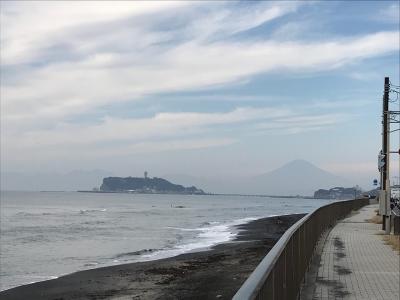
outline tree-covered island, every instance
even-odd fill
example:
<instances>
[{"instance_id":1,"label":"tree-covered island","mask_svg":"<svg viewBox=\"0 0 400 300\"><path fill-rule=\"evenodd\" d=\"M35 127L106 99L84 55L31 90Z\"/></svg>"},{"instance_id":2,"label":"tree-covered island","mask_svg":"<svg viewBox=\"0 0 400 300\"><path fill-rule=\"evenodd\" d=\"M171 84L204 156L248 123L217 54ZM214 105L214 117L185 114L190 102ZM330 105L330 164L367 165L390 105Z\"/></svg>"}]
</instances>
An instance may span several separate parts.
<instances>
[{"instance_id":1,"label":"tree-covered island","mask_svg":"<svg viewBox=\"0 0 400 300\"><path fill-rule=\"evenodd\" d=\"M181 186L183 185L174 184L162 178L156 178L158 177L150 178L146 176L144 177L110 177L104 178L101 186L100 187L100 192L115 192L138 193L154 193L177 194L205 194L203 190L196 188L195 186L187 187Z\"/></svg>"}]
</instances>

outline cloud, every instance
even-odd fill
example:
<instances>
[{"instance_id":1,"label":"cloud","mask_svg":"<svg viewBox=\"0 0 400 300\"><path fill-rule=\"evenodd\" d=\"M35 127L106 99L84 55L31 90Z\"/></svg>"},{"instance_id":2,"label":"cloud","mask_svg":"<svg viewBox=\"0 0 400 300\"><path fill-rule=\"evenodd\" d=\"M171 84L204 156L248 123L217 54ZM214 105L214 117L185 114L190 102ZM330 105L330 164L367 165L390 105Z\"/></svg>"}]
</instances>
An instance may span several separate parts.
<instances>
[{"instance_id":1,"label":"cloud","mask_svg":"<svg viewBox=\"0 0 400 300\"><path fill-rule=\"evenodd\" d=\"M61 159L65 157L113 157L120 155L143 153L218 147L232 144L240 141L244 136L258 134L270 135L275 133L290 134L327 128L332 125L346 120L346 116L337 114L311 115L306 109L268 108L240 107L230 111L217 113L184 112L178 113L160 113L148 118L142 118L122 119L107 117L99 124L88 125L65 123L51 129L30 131L17 135L10 132L2 138L6 143L2 143L3 153L11 153L20 160L25 158L17 154L27 151L34 156L36 161L52 159Z\"/></svg>"},{"instance_id":2,"label":"cloud","mask_svg":"<svg viewBox=\"0 0 400 300\"><path fill-rule=\"evenodd\" d=\"M259 26L265 23L297 11L298 8L305 5L305 3L299 2L261 2L256 5L253 3L248 6L244 6L240 8L237 6L224 6L208 11L206 17L202 16L201 18L190 24L184 31L188 36L197 41L202 41L224 39L230 37L230 36Z\"/></svg>"},{"instance_id":3,"label":"cloud","mask_svg":"<svg viewBox=\"0 0 400 300\"><path fill-rule=\"evenodd\" d=\"M32 61L39 59L43 59L42 55L44 50L62 42L65 37L71 37L71 34L78 34L79 30L85 29L96 24L101 24L130 17L139 17L145 15L157 13L167 10L174 10L188 5L181 1L137 2L115 1L111 4L109 2L99 1L94 4L89 1L74 2L66 1L49 2L47 1L20 1L16 2L2 2L1 5L1 30L2 58L4 64L17 64Z\"/></svg>"},{"instance_id":4,"label":"cloud","mask_svg":"<svg viewBox=\"0 0 400 300\"><path fill-rule=\"evenodd\" d=\"M88 111L118 101L130 101L140 99L146 94L208 87L216 84L230 82L240 77L226 78L227 71L223 72L212 67L216 58L212 57L206 62L204 70L191 70L190 64L185 65L187 60L197 60L202 55L202 51L220 52L225 49L209 48L207 39L228 36L251 28L295 10L299 4L291 3L263 3L237 9L224 5L212 3L188 4L179 3L153 2L148 5L124 2L113 3L108 15L108 3L102 2L98 5L85 4L84 6L61 2L45 4L38 2L17 3L9 6L3 4L2 17L2 41L1 45L3 70L2 75L2 116L20 127L22 121L29 125L46 123L51 124L64 117ZM189 15L180 21L175 20L180 12ZM180 62L176 60L176 55L185 55ZM164 23L171 27L167 30ZM182 53L193 50L193 53Z\"/></svg>"},{"instance_id":5,"label":"cloud","mask_svg":"<svg viewBox=\"0 0 400 300\"><path fill-rule=\"evenodd\" d=\"M289 42L291 41L224 39L233 34L253 28L279 17L295 12L299 3L264 3L240 7L232 7L228 5L184 5L179 2L170 3L156 2L148 5L124 2L111 7L109 12L107 3L80 6L68 3L41 4L27 2L15 4L1 13L5 33L2 42L2 61L4 68L2 79L2 115L8 122L34 124L45 122L51 124L68 116L85 112L120 101L136 101L149 94L202 89L246 80L258 74L283 70L292 72L322 70L327 70L367 58L387 54L399 49L398 32L380 32L352 38L327 41ZM172 20L180 11L187 13L190 18L181 17L175 24ZM172 23L165 29L161 24L168 21Z\"/></svg>"},{"instance_id":6,"label":"cloud","mask_svg":"<svg viewBox=\"0 0 400 300\"><path fill-rule=\"evenodd\" d=\"M399 50L399 31L382 31L343 38L306 39L278 39L273 33L291 31L295 23L273 27L272 35L259 36L255 39L245 38L243 33L261 26L269 26L272 21L294 14L307 3L294 1L284 2L254 2L245 4L240 2L112 2L99 2L95 4L88 2L29 2L1 2L1 109L2 148L6 150L6 159L44 160L51 157L59 159L65 155L110 156L114 154L212 147L231 144L255 129L261 134L270 134L274 130L289 134L326 128L346 119L346 115L332 112L318 116L295 109L263 107L239 107L230 111L201 113L194 111L180 112L159 112L147 118L119 118L106 112L108 107L118 102L145 101L150 96L166 93L202 90L250 81L256 75L276 72L299 73L330 70L372 58L394 53ZM82 119L96 111L105 114L95 121L73 122L74 117ZM296 37L302 37L301 32L296 32Z\"/></svg>"},{"instance_id":7,"label":"cloud","mask_svg":"<svg viewBox=\"0 0 400 300\"><path fill-rule=\"evenodd\" d=\"M268 119L273 119L292 114L292 112L283 109L261 108L241 107L231 111L222 113L201 113L193 112L171 113L159 113L150 118L122 119L107 117L99 124L88 125L65 123L60 124L56 127L51 129L28 131L18 136L8 131L8 144L11 144L13 140L21 147L42 147L54 145L85 145L126 141L127 142L138 142L168 138L185 137L202 134L211 127L221 125L229 125Z\"/></svg>"},{"instance_id":8,"label":"cloud","mask_svg":"<svg viewBox=\"0 0 400 300\"><path fill-rule=\"evenodd\" d=\"M25 2L21 1L16 3L2 3L1 21L3 26L1 39L3 64L17 64L33 62L49 54L48 50L60 46L70 45L76 53L83 53L101 49L109 43L115 43L112 48L120 50L126 48L121 43L121 39L130 46L139 47L147 46L154 42L161 42L164 35L171 31L175 40L181 36L187 38L199 40L224 37L250 29L294 11L301 3L261 3L239 7L235 4L231 4L204 1L200 2L168 1L134 2L118 1L108 2L100 1L95 4L88 2L73 3L66 1L51 2L31 1ZM134 43L129 43L134 38Z\"/></svg>"},{"instance_id":9,"label":"cloud","mask_svg":"<svg viewBox=\"0 0 400 300\"><path fill-rule=\"evenodd\" d=\"M154 59L142 57L142 63L137 63L137 57L126 54L99 54L82 61L55 64L27 73L12 85L5 85L1 91L4 100L3 113L7 119L17 121L30 119L59 118L79 112L83 112L118 101L132 101L148 94L206 88L214 85L231 83L256 74L274 71L281 69L291 72L332 69L362 59L392 52L399 49L397 32L380 32L355 39L306 44L290 42L229 43L225 42L208 44L199 44L195 42L184 43L157 55Z\"/></svg>"},{"instance_id":10,"label":"cloud","mask_svg":"<svg viewBox=\"0 0 400 300\"><path fill-rule=\"evenodd\" d=\"M271 134L297 134L303 132L319 130L328 128L336 124L348 121L350 114L328 113L321 113L316 115L306 115L302 114L298 115L294 114L282 117L277 119L272 122L263 122L259 123L256 127L258 131L262 133L268 132Z\"/></svg>"}]
</instances>

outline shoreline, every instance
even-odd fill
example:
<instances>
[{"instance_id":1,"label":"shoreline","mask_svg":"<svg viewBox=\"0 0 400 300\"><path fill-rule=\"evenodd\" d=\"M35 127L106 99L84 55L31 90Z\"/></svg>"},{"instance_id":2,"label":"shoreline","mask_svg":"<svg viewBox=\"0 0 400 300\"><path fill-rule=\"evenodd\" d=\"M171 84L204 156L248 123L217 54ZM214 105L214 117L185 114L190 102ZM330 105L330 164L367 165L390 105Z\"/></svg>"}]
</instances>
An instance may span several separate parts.
<instances>
[{"instance_id":1,"label":"shoreline","mask_svg":"<svg viewBox=\"0 0 400 300\"><path fill-rule=\"evenodd\" d=\"M129 299L213 299L230 299L253 270L286 230L305 214L295 214L262 218L239 225L235 225L238 232L233 240L215 245L207 250L186 253L171 257L154 260L102 267L73 273L53 279L20 286L5 290L0 292L0 299L105 299L115 297L129 297Z\"/></svg>"},{"instance_id":2,"label":"shoreline","mask_svg":"<svg viewBox=\"0 0 400 300\"><path fill-rule=\"evenodd\" d=\"M0 296L1 292L27 285L34 284L58 278L79 272L91 270L99 268L116 266L134 263L147 262L171 258L181 255L191 253L207 251L220 244L231 242L236 238L239 233L239 229L238 226L247 224L247 223L264 218L276 217L278 215L270 215L266 217L250 217L238 219L224 224L217 222L217 225L213 225L209 227L199 227L194 229L180 228L176 228L172 227L172 229L179 229L191 231L201 231L213 228L214 226L219 227L224 226L227 230L218 231L218 233L224 233L225 237L218 236L218 240L204 242L192 248L187 249L188 245L192 245L193 242L179 244L176 244L174 248L148 249L143 249L136 251L132 251L125 253L118 253L110 262L101 265L90 263L83 265L86 266L70 272L55 274L47 276L39 275L42 279L34 281L29 281L21 283L17 285L11 286L4 289L0 289ZM124 257L125 256L132 256L136 258L132 259L119 260L114 258ZM85 267L90 265L90 268ZM183 250L185 248L188 250Z\"/></svg>"}]
</instances>

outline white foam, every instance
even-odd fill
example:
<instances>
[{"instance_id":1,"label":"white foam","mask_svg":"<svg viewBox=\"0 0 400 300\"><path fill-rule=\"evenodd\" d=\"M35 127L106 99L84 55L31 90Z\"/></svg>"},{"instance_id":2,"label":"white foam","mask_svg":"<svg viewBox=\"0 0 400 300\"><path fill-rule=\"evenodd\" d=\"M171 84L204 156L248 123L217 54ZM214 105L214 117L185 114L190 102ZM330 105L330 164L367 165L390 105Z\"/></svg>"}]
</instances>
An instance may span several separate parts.
<instances>
[{"instance_id":1,"label":"white foam","mask_svg":"<svg viewBox=\"0 0 400 300\"><path fill-rule=\"evenodd\" d=\"M80 212L80 214L90 213L101 212L105 212L108 210L106 209L82 209L78 212Z\"/></svg>"},{"instance_id":2,"label":"white foam","mask_svg":"<svg viewBox=\"0 0 400 300\"><path fill-rule=\"evenodd\" d=\"M244 224L257 219L259 219L254 217L245 218L236 220L228 223L222 224L219 222L209 222L209 224L220 224L218 225L210 226L191 229L183 228L172 228L184 231L199 231L199 233L193 241L188 243L180 244L171 249L166 249L147 254L142 255L140 259L145 261L154 260L170 257L176 256L184 253L188 253L194 251L194 250L199 251L206 250L215 245L233 240L237 234L237 231L233 231L233 226Z\"/></svg>"}]
</instances>

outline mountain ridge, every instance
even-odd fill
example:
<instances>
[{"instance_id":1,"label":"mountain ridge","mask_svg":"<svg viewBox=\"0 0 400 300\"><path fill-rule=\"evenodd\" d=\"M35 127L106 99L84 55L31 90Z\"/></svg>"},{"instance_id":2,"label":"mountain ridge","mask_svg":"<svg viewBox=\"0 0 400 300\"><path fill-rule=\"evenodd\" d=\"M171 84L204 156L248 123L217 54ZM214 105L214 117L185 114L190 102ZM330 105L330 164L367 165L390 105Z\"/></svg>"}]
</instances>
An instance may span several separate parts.
<instances>
[{"instance_id":1,"label":"mountain ridge","mask_svg":"<svg viewBox=\"0 0 400 300\"><path fill-rule=\"evenodd\" d=\"M252 177L251 184L252 190L259 193L278 194L293 195L313 195L314 191L320 188L328 188L336 186L351 185L349 181L322 169L316 166L309 161L298 159L289 162L280 167L268 172Z\"/></svg>"},{"instance_id":2,"label":"mountain ridge","mask_svg":"<svg viewBox=\"0 0 400 300\"><path fill-rule=\"evenodd\" d=\"M321 188L331 188L337 186L353 186L348 180L324 170L316 166L310 162L302 159L296 159L270 171L249 177L245 178L215 178L212 180L194 176L181 174L177 175L165 175L164 177L169 179L178 181L187 185L191 185L200 186L209 192L216 193L258 194L271 195L295 195L312 196L315 191Z\"/></svg>"},{"instance_id":3,"label":"mountain ridge","mask_svg":"<svg viewBox=\"0 0 400 300\"><path fill-rule=\"evenodd\" d=\"M338 186L348 187L355 186L347 180L324 170L305 160L298 159L289 162L271 171L252 176L244 177L226 177L222 176L216 177L205 177L193 175L177 174L165 175L161 177L173 182L177 182L185 186L195 186L211 193L240 194L288 195L296 195L311 196L317 189L327 189ZM98 187L102 179L113 175L112 172L101 170L94 170L90 171L73 171L65 174L45 173L30 174L16 173L1 174L1 190L90 190L94 187Z\"/></svg>"}]
</instances>

